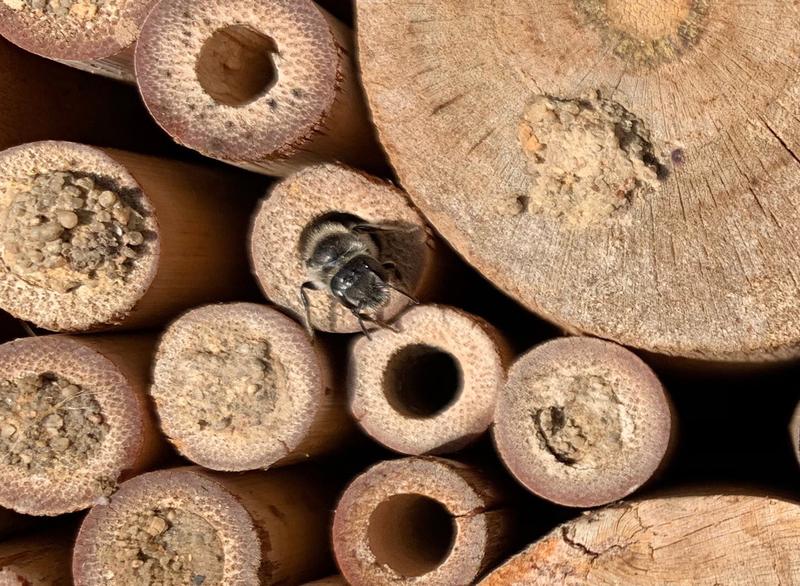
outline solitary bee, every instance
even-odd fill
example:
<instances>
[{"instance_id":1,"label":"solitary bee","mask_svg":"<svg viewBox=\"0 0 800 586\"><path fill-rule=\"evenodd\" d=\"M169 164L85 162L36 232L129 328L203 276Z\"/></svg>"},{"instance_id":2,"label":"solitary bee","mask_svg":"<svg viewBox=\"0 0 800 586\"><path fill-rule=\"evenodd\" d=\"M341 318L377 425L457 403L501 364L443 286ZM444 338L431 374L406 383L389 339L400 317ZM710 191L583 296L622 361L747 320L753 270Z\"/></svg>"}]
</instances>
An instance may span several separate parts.
<instances>
[{"instance_id":1,"label":"solitary bee","mask_svg":"<svg viewBox=\"0 0 800 586\"><path fill-rule=\"evenodd\" d=\"M324 219L313 226L303 238L302 253L309 279L300 286L300 296L305 312L305 325L312 336L310 305L307 290L325 289L355 315L363 333L370 338L365 322L371 322L380 327L393 328L377 317L377 311L388 304L392 289L415 303L418 301L406 291L404 286L392 284L390 274L403 283L395 263L380 260L380 248L375 238L375 234L407 230L403 227L366 223L354 217L347 216L335 219Z\"/></svg>"}]
</instances>

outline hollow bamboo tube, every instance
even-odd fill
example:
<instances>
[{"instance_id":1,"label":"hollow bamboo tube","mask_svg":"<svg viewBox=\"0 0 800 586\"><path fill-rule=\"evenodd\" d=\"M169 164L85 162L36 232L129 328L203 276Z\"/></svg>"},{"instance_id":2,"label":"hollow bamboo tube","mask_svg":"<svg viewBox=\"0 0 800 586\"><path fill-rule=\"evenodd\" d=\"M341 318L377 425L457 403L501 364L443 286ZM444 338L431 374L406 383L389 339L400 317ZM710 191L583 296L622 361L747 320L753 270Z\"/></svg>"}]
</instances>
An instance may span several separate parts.
<instances>
[{"instance_id":1,"label":"hollow bamboo tube","mask_svg":"<svg viewBox=\"0 0 800 586\"><path fill-rule=\"evenodd\" d=\"M334 554L344 577L353 586L379 586L391 584L471 584L507 551L514 515L512 509L504 508L506 495L492 477L470 466L442 458L406 458L379 463L355 479L346 490L337 506L333 527Z\"/></svg>"},{"instance_id":2,"label":"hollow bamboo tube","mask_svg":"<svg viewBox=\"0 0 800 586\"><path fill-rule=\"evenodd\" d=\"M75 143L46 141L17 146L0 153L0 215L4 230L0 268L0 306L17 317L47 329L59 331L95 330L118 326L130 328L162 324L189 306L235 297L249 281L242 241L250 209L247 199L235 190L250 188L224 173L192 165L114 150L103 150Z\"/></svg>"},{"instance_id":3,"label":"hollow bamboo tube","mask_svg":"<svg viewBox=\"0 0 800 586\"><path fill-rule=\"evenodd\" d=\"M133 61L133 47L145 17L157 0L113 0L104 3L84 2L76 1L66 8L63 3L32 0L1 0L0 5L0 34L23 49L44 57L84 70L134 84Z\"/></svg>"},{"instance_id":4,"label":"hollow bamboo tube","mask_svg":"<svg viewBox=\"0 0 800 586\"><path fill-rule=\"evenodd\" d=\"M0 381L5 399L0 420L0 506L33 515L57 515L86 508L110 495L120 481L142 472L155 463L164 447L145 394L154 341L149 335L75 337L60 335L50 335L16 340L0 346Z\"/></svg>"},{"instance_id":5,"label":"hollow bamboo tube","mask_svg":"<svg viewBox=\"0 0 800 586\"><path fill-rule=\"evenodd\" d=\"M562 505L578 507L599 506L627 496L651 478L664 463L670 449L674 426L670 400L655 374L633 353L613 343L595 339L575 337L557 339L535 347L516 361L509 370L508 381L499 395L494 419L494 437L500 456L516 478L535 494Z\"/></svg>"},{"instance_id":6,"label":"hollow bamboo tube","mask_svg":"<svg viewBox=\"0 0 800 586\"><path fill-rule=\"evenodd\" d=\"M408 310L395 323L399 333L384 329L373 333L370 339L363 337L355 343L350 357L349 390L351 413L364 431L377 441L398 452L413 455L454 452L475 440L488 429L492 421L496 399L505 382L506 366L511 359L511 353L501 334L485 321L455 308L436 305L421 305Z\"/></svg>"},{"instance_id":7,"label":"hollow bamboo tube","mask_svg":"<svg viewBox=\"0 0 800 586\"><path fill-rule=\"evenodd\" d=\"M794 584L800 577L800 555L794 545L800 537L800 507L794 502L761 496L720 495L656 498L607 507L584 515L557 528L548 535L508 561L481 582L480 586L499 586L508 584L545 585L557 584L574 585L590 584L599 585L624 584L634 586L657 584L675 584L748 586L759 584Z\"/></svg>"},{"instance_id":8,"label":"hollow bamboo tube","mask_svg":"<svg viewBox=\"0 0 800 586\"><path fill-rule=\"evenodd\" d=\"M379 244L379 260L395 262L400 281L411 294L422 300L431 293L440 275L441 256L437 253L435 239L422 218L409 203L404 193L390 184L348 168L326 164L305 169L279 182L259 205L253 221L249 246L252 268L262 290L271 301L289 310L302 321L306 316L301 300L300 288L310 277L305 260L303 247L314 227L326 219L355 219L369 224L393 226L396 231L384 231L371 238ZM306 289L309 300L311 325L318 330L340 333L350 333L360 331L357 319L326 290L322 288L318 290ZM379 314L388 322L410 303L409 299L393 290L388 303Z\"/></svg>"},{"instance_id":9,"label":"hollow bamboo tube","mask_svg":"<svg viewBox=\"0 0 800 586\"><path fill-rule=\"evenodd\" d=\"M175 148L147 113L134 89L107 79L89 75L33 55L0 38L0 150L27 142L46 139L71 140L113 147L162 153ZM0 26L7 26L8 22L0 15Z\"/></svg>"},{"instance_id":10,"label":"hollow bamboo tube","mask_svg":"<svg viewBox=\"0 0 800 586\"><path fill-rule=\"evenodd\" d=\"M251 302L206 306L189 311L171 324L161 338L156 355L150 392L155 401L163 430L181 453L193 462L215 470L242 471L288 464L334 450L352 438L354 429L347 413L343 388L336 389L330 358L323 347L314 344L301 326L275 309Z\"/></svg>"},{"instance_id":11,"label":"hollow bamboo tube","mask_svg":"<svg viewBox=\"0 0 800 586\"><path fill-rule=\"evenodd\" d=\"M14 539L0 543L0 586L68 586L72 584L70 563L73 532L63 529L59 529Z\"/></svg>"},{"instance_id":12,"label":"hollow bamboo tube","mask_svg":"<svg viewBox=\"0 0 800 586\"><path fill-rule=\"evenodd\" d=\"M338 484L304 467L294 467L266 472L253 472L236 475L213 473L193 466L147 473L124 483L108 505L98 505L89 512L80 529L73 556L73 570L76 586L107 584L110 578L116 583L163 583L259 584L300 583L332 571L328 542L329 518Z\"/></svg>"},{"instance_id":13,"label":"hollow bamboo tube","mask_svg":"<svg viewBox=\"0 0 800 586\"><path fill-rule=\"evenodd\" d=\"M156 5L145 21L135 55L136 76L143 99L157 122L178 142L209 156L262 173L282 176L314 162L340 160L366 169L381 164L382 156L374 136L352 62L352 31L310 0L164 0Z\"/></svg>"}]
</instances>

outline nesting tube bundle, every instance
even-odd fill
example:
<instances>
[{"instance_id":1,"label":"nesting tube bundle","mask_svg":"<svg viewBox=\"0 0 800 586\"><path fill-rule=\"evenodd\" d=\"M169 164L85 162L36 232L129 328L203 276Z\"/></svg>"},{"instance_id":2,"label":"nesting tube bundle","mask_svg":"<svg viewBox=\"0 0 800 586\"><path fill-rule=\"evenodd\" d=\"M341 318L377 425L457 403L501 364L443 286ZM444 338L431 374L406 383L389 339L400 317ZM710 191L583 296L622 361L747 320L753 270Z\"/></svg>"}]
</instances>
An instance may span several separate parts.
<instances>
[{"instance_id":1,"label":"nesting tube bundle","mask_svg":"<svg viewBox=\"0 0 800 586\"><path fill-rule=\"evenodd\" d=\"M595 339L574 337L554 340L536 347L518 359L509 372L507 384L500 394L495 412L494 435L499 454L515 477L531 491L542 497L562 505L580 507L598 506L627 496L651 478L663 464L668 454L674 429L670 400L655 374L633 353L613 343Z\"/></svg>"},{"instance_id":2,"label":"nesting tube bundle","mask_svg":"<svg viewBox=\"0 0 800 586\"><path fill-rule=\"evenodd\" d=\"M76 586L119 584L264 584L299 583L331 572L332 566L327 546L330 511L337 485L329 479L324 480L302 467L234 475L218 474L190 467L154 472L137 477L123 484L109 505L99 505L92 509L81 526L73 557L73 571Z\"/></svg>"},{"instance_id":3,"label":"nesting tube bundle","mask_svg":"<svg viewBox=\"0 0 800 586\"><path fill-rule=\"evenodd\" d=\"M483 434L492 422L496 399L505 382L505 365L510 359L510 353L501 335L490 325L479 318L457 309L438 305L422 305L410 309L394 323L399 332L384 330L373 333L371 341L365 337L355 342L350 361L349 386L351 412L362 428L377 441L399 452L412 455L452 452L463 447Z\"/></svg>"},{"instance_id":4,"label":"nesting tube bundle","mask_svg":"<svg viewBox=\"0 0 800 586\"><path fill-rule=\"evenodd\" d=\"M17 340L0 346L0 506L33 515L57 515L86 508L110 495L119 481L145 470L155 462L163 446L145 396L153 339L148 336L87 336L78 338L54 335Z\"/></svg>"},{"instance_id":5,"label":"nesting tube bundle","mask_svg":"<svg viewBox=\"0 0 800 586\"><path fill-rule=\"evenodd\" d=\"M68 586L72 584L71 573L72 532L65 529L34 534L26 537L0 542L0 586Z\"/></svg>"},{"instance_id":6,"label":"nesting tube bundle","mask_svg":"<svg viewBox=\"0 0 800 586\"><path fill-rule=\"evenodd\" d=\"M360 222L385 229L368 236L377 249L376 255L379 262L393 262L397 269L387 277L419 299L426 297L442 274L437 274L440 263L434 239L421 217L409 203L404 193L390 184L353 170L334 165L319 165L299 172L281 181L260 204L254 218L249 244L252 267L261 288L271 301L292 311L298 318L305 319L306 315L300 295L302 285L310 279L307 244L326 220ZM340 333L360 332L358 321L351 312L333 297L329 289L305 290L309 300L310 325L317 330ZM381 308L379 314L384 321L389 321L410 304L410 300L398 291L391 291L387 304Z\"/></svg>"},{"instance_id":7,"label":"nesting tube bundle","mask_svg":"<svg viewBox=\"0 0 800 586\"><path fill-rule=\"evenodd\" d=\"M242 259L240 237L247 224L248 206L234 191L237 186L228 175L190 165L112 150L103 150L75 143L45 141L14 147L0 153L0 221L3 230L0 245L0 307L19 318L46 329L61 331L95 330L121 325L128 328L158 325L195 304L234 297L248 279L246 261Z\"/></svg>"},{"instance_id":8,"label":"nesting tube bundle","mask_svg":"<svg viewBox=\"0 0 800 586\"><path fill-rule=\"evenodd\" d=\"M381 159L351 60L352 31L310 0L164 0L155 6L143 26L135 57L136 76L143 99L156 120L175 140L203 154L262 173L283 175L310 163L336 159L360 166L373 166Z\"/></svg>"},{"instance_id":9,"label":"nesting tube bundle","mask_svg":"<svg viewBox=\"0 0 800 586\"><path fill-rule=\"evenodd\" d=\"M155 4L157 0L1 0L0 5L0 34L27 51L91 72L133 83L133 46L149 9Z\"/></svg>"},{"instance_id":10,"label":"nesting tube bundle","mask_svg":"<svg viewBox=\"0 0 800 586\"><path fill-rule=\"evenodd\" d=\"M335 449L351 438L353 427L347 415L343 391L335 388L328 356L319 345L314 345L301 326L275 309L251 303L236 303L201 307L190 311L171 324L162 337L156 354L153 384L149 392L155 399L163 430L183 455L202 466L217 470L242 471L289 463Z\"/></svg>"},{"instance_id":11,"label":"nesting tube bundle","mask_svg":"<svg viewBox=\"0 0 800 586\"><path fill-rule=\"evenodd\" d=\"M384 584L471 584L506 552L512 532L513 511L504 507L506 495L492 477L477 469L454 461L437 458L408 458L379 463L357 478L349 485L337 506L333 527L334 553L345 580L354 586L372 586Z\"/></svg>"}]
</instances>

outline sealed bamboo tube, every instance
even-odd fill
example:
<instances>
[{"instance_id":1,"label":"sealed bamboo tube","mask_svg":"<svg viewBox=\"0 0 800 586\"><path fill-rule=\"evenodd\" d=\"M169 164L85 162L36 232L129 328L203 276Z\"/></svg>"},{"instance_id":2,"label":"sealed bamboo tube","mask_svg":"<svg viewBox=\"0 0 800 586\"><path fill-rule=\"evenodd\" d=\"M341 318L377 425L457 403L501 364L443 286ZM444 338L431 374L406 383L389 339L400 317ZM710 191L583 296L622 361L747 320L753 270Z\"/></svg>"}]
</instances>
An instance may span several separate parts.
<instances>
[{"instance_id":1,"label":"sealed bamboo tube","mask_svg":"<svg viewBox=\"0 0 800 586\"><path fill-rule=\"evenodd\" d=\"M156 355L150 392L155 401L163 430L181 453L193 462L214 470L241 471L288 464L327 452L343 445L353 434L353 426L348 417L343 389L336 389L330 360L323 347L313 345L305 329L275 309L250 302L206 306L187 312L169 326L160 341Z\"/></svg>"},{"instance_id":2,"label":"sealed bamboo tube","mask_svg":"<svg viewBox=\"0 0 800 586\"><path fill-rule=\"evenodd\" d=\"M44 141L15 147L0 153L0 219L3 228L0 261L0 307L19 318L47 329L59 331L95 330L121 325L127 328L159 325L191 305L234 297L248 280L246 259L242 253L241 234L246 230L249 207L229 175L195 166L112 150L103 150L75 143Z\"/></svg>"},{"instance_id":3,"label":"sealed bamboo tube","mask_svg":"<svg viewBox=\"0 0 800 586\"><path fill-rule=\"evenodd\" d=\"M156 461L164 445L146 399L146 388L154 340L149 335L75 337L51 335L13 341L0 346L0 440L0 506L33 515L57 515L86 508L110 495L118 482L143 471Z\"/></svg>"},{"instance_id":4,"label":"sealed bamboo tube","mask_svg":"<svg viewBox=\"0 0 800 586\"><path fill-rule=\"evenodd\" d=\"M208 472L199 468L187 467L148 473L124 483L109 504L94 507L83 522L76 544L73 559L73 574L77 586L116 584L269 584L296 583L326 575L332 571L328 542L329 518L338 484L303 467L230 475Z\"/></svg>"},{"instance_id":5,"label":"sealed bamboo tube","mask_svg":"<svg viewBox=\"0 0 800 586\"><path fill-rule=\"evenodd\" d=\"M492 478L467 465L439 458L406 458L378 463L352 482L337 505L333 527L334 554L344 577L352 586L375 586L389 584L471 584L507 551L514 512L504 507L504 494Z\"/></svg>"},{"instance_id":6,"label":"sealed bamboo tube","mask_svg":"<svg viewBox=\"0 0 800 586\"><path fill-rule=\"evenodd\" d=\"M147 12L157 0L69 0L65 2L56 0L1 0L0 5L0 34L15 44L28 51L86 71L133 83L133 47Z\"/></svg>"},{"instance_id":7,"label":"sealed bamboo tube","mask_svg":"<svg viewBox=\"0 0 800 586\"><path fill-rule=\"evenodd\" d=\"M387 183L356 171L339 166L326 164L305 169L278 183L259 206L253 222L249 247L253 271L265 295L273 302L289 310L301 320L306 318L300 295L301 286L310 279L304 247L317 226L326 220L352 219L369 224L393 228L367 237L378 247L379 262L392 261L396 266L395 279L417 298L424 299L434 286L440 261L434 238L421 217L410 204L403 192ZM360 332L357 319L324 288L306 291L309 299L311 325L318 330L340 333ZM397 291L392 291L388 303L379 313L388 322L411 302Z\"/></svg>"},{"instance_id":8,"label":"sealed bamboo tube","mask_svg":"<svg viewBox=\"0 0 800 586\"><path fill-rule=\"evenodd\" d=\"M144 24L135 55L136 76L143 99L158 123L178 142L209 156L262 173L281 176L311 163L338 160L369 169L382 161L352 63L352 33L348 28L310 0L164 0L155 6Z\"/></svg>"},{"instance_id":9,"label":"sealed bamboo tube","mask_svg":"<svg viewBox=\"0 0 800 586\"><path fill-rule=\"evenodd\" d=\"M456 451L480 437L491 425L497 397L505 382L506 365L510 360L510 353L500 333L483 320L457 309L439 305L422 305L410 309L395 322L398 332L380 330L373 333L371 340L363 337L356 342L351 353L349 379L350 408L353 416L365 432L382 444L403 454L418 455Z\"/></svg>"},{"instance_id":10,"label":"sealed bamboo tube","mask_svg":"<svg viewBox=\"0 0 800 586\"><path fill-rule=\"evenodd\" d=\"M796 545L800 537L800 506L794 502L764 496L705 495L701 496L677 496L632 502L591 512L561 526L501 566L481 582L480 586L504 586L508 584L542 585L563 584L568 586L588 584L642 586L656 584L723 584L733 586L747 586L759 584L796 584L800 578L800 554Z\"/></svg>"},{"instance_id":11,"label":"sealed bamboo tube","mask_svg":"<svg viewBox=\"0 0 800 586\"><path fill-rule=\"evenodd\" d=\"M656 375L633 353L613 343L595 339L575 337L558 339L537 346L518 359L510 369L507 383L499 396L495 414L494 435L499 454L509 469L520 482L537 495L562 505L578 507L590 507L608 503L630 494L651 478L667 457L674 428L670 401Z\"/></svg>"},{"instance_id":12,"label":"sealed bamboo tube","mask_svg":"<svg viewBox=\"0 0 800 586\"><path fill-rule=\"evenodd\" d=\"M64 529L49 531L0 543L0 586L68 586L72 584L71 574L72 532Z\"/></svg>"}]
</instances>

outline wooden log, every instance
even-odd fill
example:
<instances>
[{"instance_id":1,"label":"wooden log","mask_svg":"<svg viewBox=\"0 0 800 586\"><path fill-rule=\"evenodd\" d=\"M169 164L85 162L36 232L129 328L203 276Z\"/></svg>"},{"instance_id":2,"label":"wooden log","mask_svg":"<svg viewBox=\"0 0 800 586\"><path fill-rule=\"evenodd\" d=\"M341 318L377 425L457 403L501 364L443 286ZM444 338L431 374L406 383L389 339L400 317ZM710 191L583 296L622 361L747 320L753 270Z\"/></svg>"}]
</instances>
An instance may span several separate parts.
<instances>
[{"instance_id":1,"label":"wooden log","mask_svg":"<svg viewBox=\"0 0 800 586\"><path fill-rule=\"evenodd\" d=\"M60 528L20 538L0 542L0 586L68 586L72 585L70 560L72 551L73 532Z\"/></svg>"},{"instance_id":2,"label":"wooden log","mask_svg":"<svg viewBox=\"0 0 800 586\"><path fill-rule=\"evenodd\" d=\"M768 361L796 356L800 348L800 297L797 292L800 198L799 71L792 65L800 47L800 11L780 0L754 4L671 1L661 2L518 0L496 3L477 0L425 0L400 5L392 0L357 1L360 65L373 117L394 168L416 205L453 247L492 281L534 311L574 333L582 332L663 354L721 361Z\"/></svg>"},{"instance_id":3,"label":"wooden log","mask_svg":"<svg viewBox=\"0 0 800 586\"><path fill-rule=\"evenodd\" d=\"M89 75L33 55L0 38L0 150L27 142L47 139L70 140L113 147L161 153L175 150L174 146L161 131L146 111L134 89L107 79ZM0 27L8 23L0 16Z\"/></svg>"},{"instance_id":4,"label":"wooden log","mask_svg":"<svg viewBox=\"0 0 800 586\"><path fill-rule=\"evenodd\" d=\"M335 450L351 440L354 429L347 412L344 389L337 387L328 353L319 344L314 345L301 326L275 309L251 302L204 306L187 312L169 326L162 337L157 350L150 393L155 400L162 428L176 448L191 461L214 470L242 471L289 464Z\"/></svg>"},{"instance_id":5,"label":"wooden log","mask_svg":"<svg viewBox=\"0 0 800 586\"><path fill-rule=\"evenodd\" d=\"M186 308L205 302L228 299L239 295L248 281L247 262L241 246L250 210L250 202L235 190L249 188L221 171L119 151L99 149L75 143L45 141L18 146L0 153L0 217L4 218L0 272L0 306L17 317L47 329L61 331L94 330L120 326L128 328L160 325Z\"/></svg>"},{"instance_id":6,"label":"wooden log","mask_svg":"<svg viewBox=\"0 0 800 586\"><path fill-rule=\"evenodd\" d=\"M209 156L258 172L274 175L284 175L314 162L338 160L366 168L382 166L383 157L376 142L351 59L353 35L348 28L310 0L165 0L156 5L144 24L135 57L136 76L144 101L158 123L178 142Z\"/></svg>"},{"instance_id":7,"label":"wooden log","mask_svg":"<svg viewBox=\"0 0 800 586\"><path fill-rule=\"evenodd\" d=\"M4 402L0 404L0 506L33 515L57 515L87 508L112 494L118 482L144 471L156 462L164 446L146 397L146 388L154 340L148 335L78 337L51 335L16 340L0 346L0 377Z\"/></svg>"},{"instance_id":8,"label":"wooden log","mask_svg":"<svg viewBox=\"0 0 800 586\"><path fill-rule=\"evenodd\" d=\"M800 507L794 502L761 496L703 495L652 499L612 506L586 514L561 526L504 564L481 582L480 586L499 586L509 584L524 586L560 584L571 585L593 584L597 586L619 584L634 586L690 584L700 586L719 584L746 586L766 584L794 584L800 579L800 555L794 545L800 537Z\"/></svg>"},{"instance_id":9,"label":"wooden log","mask_svg":"<svg viewBox=\"0 0 800 586\"><path fill-rule=\"evenodd\" d=\"M504 490L493 477L465 464L439 458L406 458L378 463L352 482L337 505L333 526L333 542L336 559L346 581L354 586L379 586L391 584L470 584L507 552L510 541L515 514L506 505Z\"/></svg>"},{"instance_id":10,"label":"wooden log","mask_svg":"<svg viewBox=\"0 0 800 586\"><path fill-rule=\"evenodd\" d=\"M84 520L77 539L73 560L74 579L77 586L113 583L178 584L258 584L301 583L332 571L327 535L331 508L338 484L303 467L229 475L189 467L154 472L137 477L122 485L109 504L94 507Z\"/></svg>"},{"instance_id":11,"label":"wooden log","mask_svg":"<svg viewBox=\"0 0 800 586\"><path fill-rule=\"evenodd\" d=\"M590 338L562 338L539 345L519 358L510 369L506 386L500 393L495 413L494 436L499 454L515 477L535 494L562 505L578 507L599 506L627 496L649 480L666 461L675 427L672 421L671 403L656 375L633 353L613 343Z\"/></svg>"},{"instance_id":12,"label":"wooden log","mask_svg":"<svg viewBox=\"0 0 800 586\"><path fill-rule=\"evenodd\" d=\"M44 57L87 71L131 83L135 82L133 70L133 47L145 17L157 0L113 0L107 3L74 1L66 3L48 2L37 0L3 0L0 4L0 34L23 49Z\"/></svg>"},{"instance_id":13,"label":"wooden log","mask_svg":"<svg viewBox=\"0 0 800 586\"><path fill-rule=\"evenodd\" d=\"M422 305L411 309L400 317L395 324L399 331L381 330L374 333L371 340L363 337L354 344L350 359L349 390L351 413L365 432L378 442L400 453L415 455L452 452L461 449L481 436L492 423L496 400L505 382L506 368L512 356L501 334L485 321L455 308L435 305Z\"/></svg>"},{"instance_id":14,"label":"wooden log","mask_svg":"<svg viewBox=\"0 0 800 586\"><path fill-rule=\"evenodd\" d=\"M380 260L395 262L400 279L410 293L421 300L430 295L441 276L441 259L433 236L418 213L409 203L403 192L380 180L346 168L334 165L321 165L306 169L278 183L267 197L260 202L253 222L249 247L253 271L265 295L273 302L288 309L302 321L306 317L300 294L301 287L310 277L302 249L309 235L320 222L329 219L354 218L369 224L393 226L398 230L376 234L374 239L379 245ZM310 307L311 325L318 330L340 333L361 331L357 318L325 289L307 290ZM381 311L382 319L390 321L411 302L397 291L392 291L388 303Z\"/></svg>"}]
</instances>

